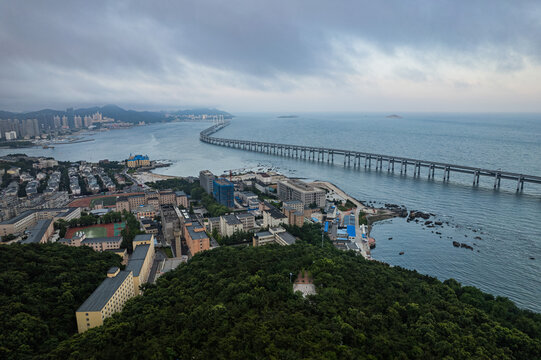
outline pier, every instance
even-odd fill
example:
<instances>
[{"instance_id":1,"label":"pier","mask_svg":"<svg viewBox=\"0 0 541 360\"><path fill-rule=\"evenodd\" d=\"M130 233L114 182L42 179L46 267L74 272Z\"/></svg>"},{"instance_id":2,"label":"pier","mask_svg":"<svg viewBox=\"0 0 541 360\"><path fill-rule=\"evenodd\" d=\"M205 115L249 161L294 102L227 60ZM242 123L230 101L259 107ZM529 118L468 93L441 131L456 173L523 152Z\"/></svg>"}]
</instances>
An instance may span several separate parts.
<instances>
[{"instance_id":1,"label":"pier","mask_svg":"<svg viewBox=\"0 0 541 360\"><path fill-rule=\"evenodd\" d=\"M395 172L406 175L409 171L415 177L421 177L421 169L426 169L425 174L429 180L440 176L443 182L448 182L452 173L470 174L472 178L472 186L478 186L480 177L488 177L492 179L494 189L500 188L502 178L516 183L516 192L524 190L524 183L530 183L541 184L541 176L530 175L504 171L500 169L495 170L424 160L395 156L332 148L296 145L257 141L222 138L211 136L228 125L229 121L215 123L214 125L200 132L200 140L210 144L257 152L318 162L325 162L334 164L335 160L343 162L343 167L351 167L359 169L362 167L372 169L375 165L375 169L380 171ZM435 174L438 169L438 175Z\"/></svg>"}]
</instances>

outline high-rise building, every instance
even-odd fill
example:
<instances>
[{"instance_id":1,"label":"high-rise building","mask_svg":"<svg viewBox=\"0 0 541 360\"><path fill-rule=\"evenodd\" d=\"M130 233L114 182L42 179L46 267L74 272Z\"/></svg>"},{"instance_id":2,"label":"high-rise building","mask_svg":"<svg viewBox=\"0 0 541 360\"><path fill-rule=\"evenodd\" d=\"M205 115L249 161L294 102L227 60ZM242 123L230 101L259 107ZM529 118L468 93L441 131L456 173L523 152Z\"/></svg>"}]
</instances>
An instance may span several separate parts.
<instances>
[{"instance_id":1,"label":"high-rise building","mask_svg":"<svg viewBox=\"0 0 541 360\"><path fill-rule=\"evenodd\" d=\"M22 121L23 125L21 131L21 136L26 137L34 137L39 135L39 130L38 123L37 119L26 119Z\"/></svg>"},{"instance_id":2,"label":"high-rise building","mask_svg":"<svg viewBox=\"0 0 541 360\"><path fill-rule=\"evenodd\" d=\"M99 112L95 112L97 113L93 114L92 118L94 122L102 122L103 118L101 113Z\"/></svg>"},{"instance_id":3,"label":"high-rise building","mask_svg":"<svg viewBox=\"0 0 541 360\"><path fill-rule=\"evenodd\" d=\"M229 208L234 208L234 184L226 179L222 178L217 178L213 180L213 195L216 201L221 204Z\"/></svg>"},{"instance_id":4,"label":"high-rise building","mask_svg":"<svg viewBox=\"0 0 541 360\"><path fill-rule=\"evenodd\" d=\"M212 194L213 190L213 182L216 177L210 170L203 170L199 172L199 184L207 193L208 194Z\"/></svg>"},{"instance_id":5,"label":"high-rise building","mask_svg":"<svg viewBox=\"0 0 541 360\"><path fill-rule=\"evenodd\" d=\"M82 120L81 116L77 115L74 118L74 127L79 129L82 128Z\"/></svg>"},{"instance_id":6,"label":"high-rise building","mask_svg":"<svg viewBox=\"0 0 541 360\"><path fill-rule=\"evenodd\" d=\"M54 124L54 128L57 129L61 127L61 120L60 116L56 115L55 115L53 119Z\"/></svg>"},{"instance_id":7,"label":"high-rise building","mask_svg":"<svg viewBox=\"0 0 541 360\"><path fill-rule=\"evenodd\" d=\"M8 140L13 140L17 139L17 135L15 131L7 131L9 132L5 132L5 139Z\"/></svg>"},{"instance_id":8,"label":"high-rise building","mask_svg":"<svg viewBox=\"0 0 541 360\"><path fill-rule=\"evenodd\" d=\"M86 127L90 127L93 123L92 117L87 115L85 115L84 118L84 126Z\"/></svg>"},{"instance_id":9,"label":"high-rise building","mask_svg":"<svg viewBox=\"0 0 541 360\"><path fill-rule=\"evenodd\" d=\"M63 115L62 118L62 127L66 129L68 129L69 128L68 119L66 115Z\"/></svg>"},{"instance_id":10,"label":"high-rise building","mask_svg":"<svg viewBox=\"0 0 541 360\"><path fill-rule=\"evenodd\" d=\"M199 178L200 186L209 194L213 194L213 182L215 178L215 176L208 170L204 170L199 172Z\"/></svg>"}]
</instances>

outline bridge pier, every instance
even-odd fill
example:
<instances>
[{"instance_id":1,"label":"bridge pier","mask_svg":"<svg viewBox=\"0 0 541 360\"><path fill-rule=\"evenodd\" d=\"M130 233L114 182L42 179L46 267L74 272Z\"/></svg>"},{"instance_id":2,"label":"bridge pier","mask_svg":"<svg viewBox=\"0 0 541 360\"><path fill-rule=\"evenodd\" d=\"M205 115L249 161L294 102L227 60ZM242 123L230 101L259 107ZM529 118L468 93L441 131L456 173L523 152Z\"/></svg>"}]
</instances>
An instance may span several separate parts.
<instances>
[{"instance_id":1,"label":"bridge pier","mask_svg":"<svg viewBox=\"0 0 541 360\"><path fill-rule=\"evenodd\" d=\"M517 189L516 191L518 192L523 190L524 184L524 178L521 174L518 178L517 185Z\"/></svg>"},{"instance_id":2,"label":"bridge pier","mask_svg":"<svg viewBox=\"0 0 541 360\"><path fill-rule=\"evenodd\" d=\"M501 178L501 174L500 173L496 173L495 176L494 187L495 189L500 187Z\"/></svg>"},{"instance_id":3,"label":"bridge pier","mask_svg":"<svg viewBox=\"0 0 541 360\"><path fill-rule=\"evenodd\" d=\"M474 173L473 184L473 186L479 185L479 171L476 170Z\"/></svg>"}]
</instances>

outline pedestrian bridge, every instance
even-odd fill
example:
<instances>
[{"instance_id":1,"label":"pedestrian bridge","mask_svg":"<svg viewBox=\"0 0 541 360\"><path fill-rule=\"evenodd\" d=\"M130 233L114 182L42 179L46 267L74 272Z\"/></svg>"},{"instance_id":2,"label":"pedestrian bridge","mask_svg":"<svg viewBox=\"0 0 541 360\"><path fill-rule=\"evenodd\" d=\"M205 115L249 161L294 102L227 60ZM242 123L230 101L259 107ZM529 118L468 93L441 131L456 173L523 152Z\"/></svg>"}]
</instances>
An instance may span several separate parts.
<instances>
[{"instance_id":1,"label":"pedestrian bridge","mask_svg":"<svg viewBox=\"0 0 541 360\"><path fill-rule=\"evenodd\" d=\"M305 146L246 140L221 138L211 136L231 123L224 120L200 132L200 140L210 144L275 155L303 159L320 162L334 163L336 155L338 160L343 161L344 167L361 168L364 163L364 168L370 168L374 165L376 170L381 170L385 167L388 172L394 172L399 170L401 174L407 174L409 168L415 177L420 177L422 168L427 170L428 179L434 179L438 169L443 181L449 181L451 173L460 173L473 175L473 186L479 185L479 180L481 176L493 178L494 182L494 188L500 188L501 179L510 180L516 182L516 191L522 191L525 183L532 183L541 184L541 177L537 176L504 171L500 169L494 170L446 163L395 156L324 147Z\"/></svg>"}]
</instances>

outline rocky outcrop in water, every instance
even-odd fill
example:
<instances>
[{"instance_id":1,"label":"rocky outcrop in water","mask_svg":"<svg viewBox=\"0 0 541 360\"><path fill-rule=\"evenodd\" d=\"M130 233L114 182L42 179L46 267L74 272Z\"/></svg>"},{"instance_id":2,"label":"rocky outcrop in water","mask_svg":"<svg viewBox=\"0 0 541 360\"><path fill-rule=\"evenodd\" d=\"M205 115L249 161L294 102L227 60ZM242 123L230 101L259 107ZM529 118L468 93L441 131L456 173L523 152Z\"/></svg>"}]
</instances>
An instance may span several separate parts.
<instances>
[{"instance_id":1,"label":"rocky outcrop in water","mask_svg":"<svg viewBox=\"0 0 541 360\"><path fill-rule=\"evenodd\" d=\"M452 243L454 247L458 247L467 249L472 250L474 250L473 247L465 243L461 243L456 241L453 241Z\"/></svg>"}]
</instances>

